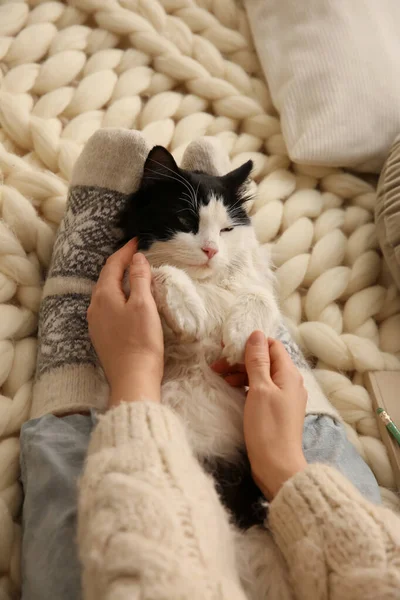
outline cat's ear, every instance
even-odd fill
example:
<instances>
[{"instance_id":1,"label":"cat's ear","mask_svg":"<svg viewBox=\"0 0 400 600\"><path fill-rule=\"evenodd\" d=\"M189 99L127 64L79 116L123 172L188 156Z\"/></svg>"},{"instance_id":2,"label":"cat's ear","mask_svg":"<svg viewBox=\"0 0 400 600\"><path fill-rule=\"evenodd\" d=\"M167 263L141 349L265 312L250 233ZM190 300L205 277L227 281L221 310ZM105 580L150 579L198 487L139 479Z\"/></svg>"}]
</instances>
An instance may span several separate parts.
<instances>
[{"instance_id":1,"label":"cat's ear","mask_svg":"<svg viewBox=\"0 0 400 600\"><path fill-rule=\"evenodd\" d=\"M245 163L239 167L230 172L224 176L222 178L224 185L231 189L237 190L245 183L248 178L253 167L253 162L254 161L250 160Z\"/></svg>"},{"instance_id":2,"label":"cat's ear","mask_svg":"<svg viewBox=\"0 0 400 600\"><path fill-rule=\"evenodd\" d=\"M168 179L174 176L174 173L178 173L179 169L171 153L165 148L161 146L154 146L150 152L145 162L143 173L142 184L157 181L164 178Z\"/></svg>"}]
</instances>

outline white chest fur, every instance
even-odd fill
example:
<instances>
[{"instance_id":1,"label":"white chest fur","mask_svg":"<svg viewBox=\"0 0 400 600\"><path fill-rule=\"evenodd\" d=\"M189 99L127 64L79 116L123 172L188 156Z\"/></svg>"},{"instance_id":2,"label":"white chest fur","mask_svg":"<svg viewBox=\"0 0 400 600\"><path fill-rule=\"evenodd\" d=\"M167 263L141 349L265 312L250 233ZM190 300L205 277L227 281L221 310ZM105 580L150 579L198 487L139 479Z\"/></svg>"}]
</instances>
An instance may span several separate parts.
<instances>
[{"instance_id":1,"label":"white chest fur","mask_svg":"<svg viewBox=\"0 0 400 600\"><path fill-rule=\"evenodd\" d=\"M280 315L270 278L259 274L252 264L247 264L247 269L237 269L234 277L221 278L219 282L193 281L183 270L168 266L153 268L153 293L164 322L165 342L165 372L161 399L175 410L187 425L187 433L193 449L199 458L211 457L235 460L237 454L243 447L243 419L244 391L233 388L211 370L210 364L223 354L231 364L243 361L246 340L252 331L259 329L269 336L273 336L280 321Z\"/></svg>"}]
</instances>

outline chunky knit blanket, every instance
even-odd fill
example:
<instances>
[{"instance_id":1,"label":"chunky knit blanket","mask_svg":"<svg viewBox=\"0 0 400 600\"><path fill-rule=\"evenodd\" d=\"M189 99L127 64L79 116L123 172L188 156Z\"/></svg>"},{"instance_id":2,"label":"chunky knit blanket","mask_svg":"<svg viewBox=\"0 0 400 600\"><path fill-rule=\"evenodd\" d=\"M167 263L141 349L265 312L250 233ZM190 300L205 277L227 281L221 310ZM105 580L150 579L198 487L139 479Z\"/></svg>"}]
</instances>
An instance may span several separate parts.
<instances>
[{"instance_id":1,"label":"chunky knit blanket","mask_svg":"<svg viewBox=\"0 0 400 600\"><path fill-rule=\"evenodd\" d=\"M318 381L347 424L348 435L377 477L385 503L399 509L400 502L393 492L394 478L363 381L363 373L372 369L400 369L400 299L379 253L373 220L375 185L341 170L290 164L276 114L254 50L243 6L235 0L72 0L68 2L31 0L21 2L0 0L0 165L2 180L0 207L0 429L0 600L18 597L20 588L20 543L19 428L29 415L36 356L37 319L43 278L50 261L55 232L64 212L68 178L86 140L99 128L108 126L140 129L150 143L168 146L179 161L187 144L200 135L218 136L228 151L235 166L252 158L258 193L251 210L260 242L272 245L282 306L294 338L314 362Z\"/></svg>"}]
</instances>

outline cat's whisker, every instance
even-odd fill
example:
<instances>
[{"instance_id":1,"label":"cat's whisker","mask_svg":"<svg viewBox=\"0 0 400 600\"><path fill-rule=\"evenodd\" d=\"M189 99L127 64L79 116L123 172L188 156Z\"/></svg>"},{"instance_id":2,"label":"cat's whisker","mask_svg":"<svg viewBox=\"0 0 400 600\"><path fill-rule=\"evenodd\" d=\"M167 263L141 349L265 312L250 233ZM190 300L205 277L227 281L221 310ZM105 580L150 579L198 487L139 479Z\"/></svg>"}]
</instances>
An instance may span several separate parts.
<instances>
[{"instance_id":1,"label":"cat's whisker","mask_svg":"<svg viewBox=\"0 0 400 600\"><path fill-rule=\"evenodd\" d=\"M162 173L161 175L166 178L168 178L176 181L181 184L185 185L185 186L188 190L190 194L192 193L188 183L185 182L185 181L167 174L168 173ZM148 176L147 179L150 180L155 181L159 181L159 176L155 177L157 176L151 177L153 176Z\"/></svg>"},{"instance_id":2,"label":"cat's whisker","mask_svg":"<svg viewBox=\"0 0 400 600\"><path fill-rule=\"evenodd\" d=\"M189 197L187 198L181 198L188 204L187 208L181 210L183 210L187 211L195 217L197 218L198 217L198 213L196 211L193 207L192 202L192 201ZM181 196L187 196L187 194L185 193Z\"/></svg>"},{"instance_id":3,"label":"cat's whisker","mask_svg":"<svg viewBox=\"0 0 400 600\"><path fill-rule=\"evenodd\" d=\"M186 193L182 194L185 196L187 196L187 200L190 205L194 213L195 211L194 207L196 207L196 200L191 191L190 194Z\"/></svg>"},{"instance_id":4,"label":"cat's whisker","mask_svg":"<svg viewBox=\"0 0 400 600\"><path fill-rule=\"evenodd\" d=\"M196 205L196 209L198 209L198 192L200 184L200 180L197 185L195 196Z\"/></svg>"},{"instance_id":5,"label":"cat's whisker","mask_svg":"<svg viewBox=\"0 0 400 600\"><path fill-rule=\"evenodd\" d=\"M187 197L186 201L189 203L189 210L194 213L197 217L197 213L193 206L192 198L189 196L187 192L183 192L182 195L182 197ZM197 202L196 204L196 209L197 207Z\"/></svg>"},{"instance_id":6,"label":"cat's whisker","mask_svg":"<svg viewBox=\"0 0 400 600\"><path fill-rule=\"evenodd\" d=\"M149 160L169 171L173 173L174 177L168 176L171 178L176 180L179 181L184 184L187 189L189 190L190 194L195 192L194 191L193 187L183 176L167 166L151 158L147 158ZM168 177L167 173L161 173L161 175L166 176Z\"/></svg>"},{"instance_id":7,"label":"cat's whisker","mask_svg":"<svg viewBox=\"0 0 400 600\"><path fill-rule=\"evenodd\" d=\"M231 210L233 210L241 208L242 204L242 198L238 198L230 207Z\"/></svg>"},{"instance_id":8,"label":"cat's whisker","mask_svg":"<svg viewBox=\"0 0 400 600\"><path fill-rule=\"evenodd\" d=\"M191 188L189 187L189 183L187 182L183 179L179 179L178 177L169 175L166 173L161 173L162 176L176 181L179 183L183 184L188 190L191 194ZM159 181L159 173L158 176L148 176L147 179L155 181ZM174 173L172 170L171 171Z\"/></svg>"}]
</instances>

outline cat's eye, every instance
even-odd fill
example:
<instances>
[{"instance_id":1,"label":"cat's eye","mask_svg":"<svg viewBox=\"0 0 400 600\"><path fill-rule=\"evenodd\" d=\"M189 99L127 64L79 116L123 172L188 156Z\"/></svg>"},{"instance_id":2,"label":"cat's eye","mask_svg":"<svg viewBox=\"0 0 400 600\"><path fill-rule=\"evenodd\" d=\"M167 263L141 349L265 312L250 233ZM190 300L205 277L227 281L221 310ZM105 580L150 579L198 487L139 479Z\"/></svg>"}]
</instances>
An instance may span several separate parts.
<instances>
[{"instance_id":1,"label":"cat's eye","mask_svg":"<svg viewBox=\"0 0 400 600\"><path fill-rule=\"evenodd\" d=\"M229 232L233 230L233 227L228 227L226 228L222 229L221 228L220 233L226 232Z\"/></svg>"},{"instance_id":2,"label":"cat's eye","mask_svg":"<svg viewBox=\"0 0 400 600\"><path fill-rule=\"evenodd\" d=\"M186 228L189 226L188 220L183 217L178 217L178 220L181 225Z\"/></svg>"}]
</instances>

